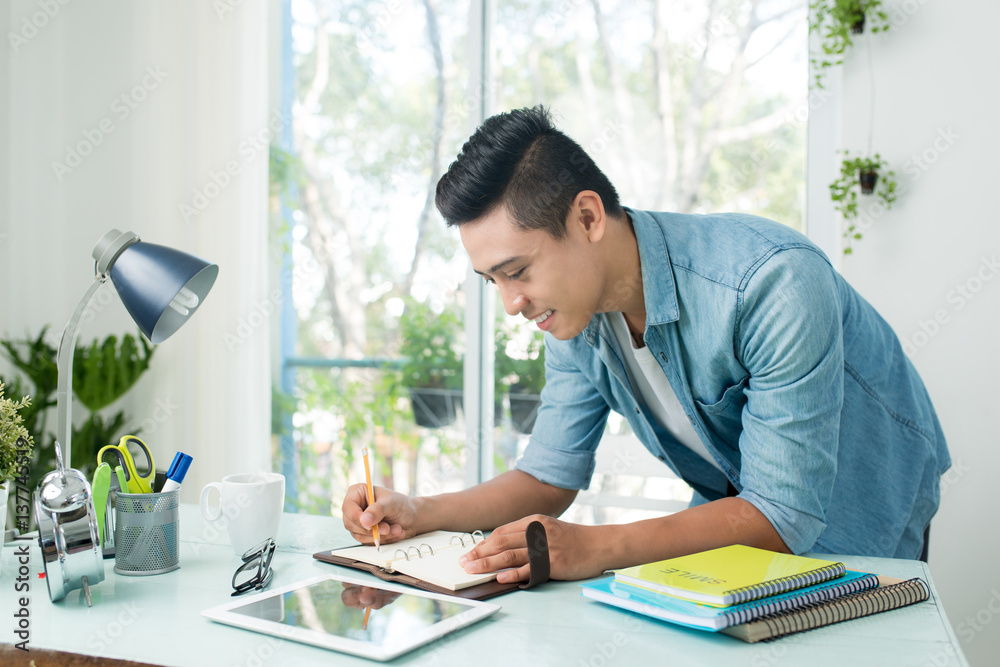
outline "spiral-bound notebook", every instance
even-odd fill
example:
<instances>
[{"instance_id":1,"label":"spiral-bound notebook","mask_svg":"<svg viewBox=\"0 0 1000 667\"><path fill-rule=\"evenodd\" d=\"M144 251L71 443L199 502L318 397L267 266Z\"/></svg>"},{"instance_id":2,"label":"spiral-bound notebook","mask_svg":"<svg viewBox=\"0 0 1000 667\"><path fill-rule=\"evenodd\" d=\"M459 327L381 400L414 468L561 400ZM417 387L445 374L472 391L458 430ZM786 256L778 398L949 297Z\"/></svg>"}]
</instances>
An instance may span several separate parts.
<instances>
[{"instance_id":1,"label":"spiral-bound notebook","mask_svg":"<svg viewBox=\"0 0 1000 667\"><path fill-rule=\"evenodd\" d=\"M878 585L878 577L873 574L849 571L842 577L786 593L727 607L718 607L701 604L656 592L649 589L616 581L611 577L586 582L581 585L583 595L601 602L655 618L690 627L713 631L740 624L779 612L801 608L845 595L873 588Z\"/></svg>"},{"instance_id":2,"label":"spiral-bound notebook","mask_svg":"<svg viewBox=\"0 0 1000 667\"><path fill-rule=\"evenodd\" d=\"M380 547L362 545L323 551L314 554L314 559L367 571L385 580L408 584L427 590L474 599L485 599L517 588L518 584L502 584L496 581L496 572L481 574L468 574L457 560L483 538L482 532L468 533L435 531Z\"/></svg>"},{"instance_id":3,"label":"spiral-bound notebook","mask_svg":"<svg viewBox=\"0 0 1000 667\"><path fill-rule=\"evenodd\" d=\"M843 563L770 551L741 545L732 545L689 555L618 570L615 574L616 580L652 589L664 593L703 604L723 607L785 592L842 576L847 569Z\"/></svg>"},{"instance_id":4,"label":"spiral-bound notebook","mask_svg":"<svg viewBox=\"0 0 1000 667\"><path fill-rule=\"evenodd\" d=\"M929 599L929 588L920 578L905 580L879 575L879 587L837 598L799 609L771 615L746 623L722 629L720 631L749 643L758 642L866 616L917 603Z\"/></svg>"}]
</instances>

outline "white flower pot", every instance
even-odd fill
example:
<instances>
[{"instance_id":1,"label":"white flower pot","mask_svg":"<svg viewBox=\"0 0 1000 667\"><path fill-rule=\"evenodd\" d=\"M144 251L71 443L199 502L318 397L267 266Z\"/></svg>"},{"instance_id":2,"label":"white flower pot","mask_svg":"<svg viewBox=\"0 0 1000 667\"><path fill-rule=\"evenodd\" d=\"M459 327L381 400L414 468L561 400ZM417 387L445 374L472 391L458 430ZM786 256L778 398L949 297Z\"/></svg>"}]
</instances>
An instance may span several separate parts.
<instances>
[{"instance_id":1,"label":"white flower pot","mask_svg":"<svg viewBox=\"0 0 1000 667\"><path fill-rule=\"evenodd\" d=\"M0 484L0 546L2 548L2 542L6 527L8 511L8 500L9 490L13 483L8 481ZM0 568L2 566L2 554L4 550L0 548Z\"/></svg>"}]
</instances>

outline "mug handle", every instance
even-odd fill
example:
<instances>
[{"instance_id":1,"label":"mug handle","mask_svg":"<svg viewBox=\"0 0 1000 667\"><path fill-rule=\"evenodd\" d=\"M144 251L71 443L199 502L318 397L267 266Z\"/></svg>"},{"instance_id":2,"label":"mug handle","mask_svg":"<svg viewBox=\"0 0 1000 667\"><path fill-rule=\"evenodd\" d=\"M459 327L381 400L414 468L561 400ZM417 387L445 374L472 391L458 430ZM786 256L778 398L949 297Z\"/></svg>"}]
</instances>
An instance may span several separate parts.
<instances>
[{"instance_id":1,"label":"mug handle","mask_svg":"<svg viewBox=\"0 0 1000 667\"><path fill-rule=\"evenodd\" d=\"M200 508L202 516L206 521L213 522L219 519L222 515L222 504L221 500L222 492L222 487L220 483L212 482L206 485L202 490L200 498ZM220 501L218 511L214 516L211 515L207 501L209 493L212 488L219 490Z\"/></svg>"}]
</instances>

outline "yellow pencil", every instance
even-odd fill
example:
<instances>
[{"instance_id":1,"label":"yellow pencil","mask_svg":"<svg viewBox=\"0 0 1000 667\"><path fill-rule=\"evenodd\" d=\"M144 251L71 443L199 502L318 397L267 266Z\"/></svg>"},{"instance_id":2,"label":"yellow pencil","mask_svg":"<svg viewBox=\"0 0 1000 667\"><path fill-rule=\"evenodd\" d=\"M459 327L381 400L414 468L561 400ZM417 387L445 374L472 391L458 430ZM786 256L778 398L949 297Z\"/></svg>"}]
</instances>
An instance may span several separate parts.
<instances>
[{"instance_id":1,"label":"yellow pencil","mask_svg":"<svg viewBox=\"0 0 1000 667\"><path fill-rule=\"evenodd\" d=\"M366 606L362 629L367 629L369 618L371 611L371 606Z\"/></svg>"},{"instance_id":2,"label":"yellow pencil","mask_svg":"<svg viewBox=\"0 0 1000 667\"><path fill-rule=\"evenodd\" d=\"M374 503L374 495L368 459L368 449L364 447L363 452L366 480L367 496L369 506ZM373 538L378 551L380 549L380 537L377 522L372 528Z\"/></svg>"}]
</instances>

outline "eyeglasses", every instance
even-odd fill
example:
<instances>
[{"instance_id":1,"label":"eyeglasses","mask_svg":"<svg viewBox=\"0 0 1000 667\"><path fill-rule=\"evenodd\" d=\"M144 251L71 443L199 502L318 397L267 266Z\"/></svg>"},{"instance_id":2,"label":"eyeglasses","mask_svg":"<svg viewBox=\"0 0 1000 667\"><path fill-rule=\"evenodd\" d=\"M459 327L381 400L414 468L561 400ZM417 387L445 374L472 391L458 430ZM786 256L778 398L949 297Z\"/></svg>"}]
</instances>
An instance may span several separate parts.
<instances>
[{"instance_id":1,"label":"eyeglasses","mask_svg":"<svg viewBox=\"0 0 1000 667\"><path fill-rule=\"evenodd\" d=\"M273 573L270 564L277 545L273 538L269 538L245 552L242 557L242 563L233 575L232 586L235 590L231 595L236 596L251 591L260 591L270 583Z\"/></svg>"}]
</instances>

